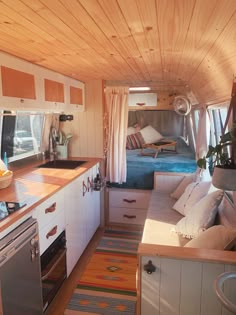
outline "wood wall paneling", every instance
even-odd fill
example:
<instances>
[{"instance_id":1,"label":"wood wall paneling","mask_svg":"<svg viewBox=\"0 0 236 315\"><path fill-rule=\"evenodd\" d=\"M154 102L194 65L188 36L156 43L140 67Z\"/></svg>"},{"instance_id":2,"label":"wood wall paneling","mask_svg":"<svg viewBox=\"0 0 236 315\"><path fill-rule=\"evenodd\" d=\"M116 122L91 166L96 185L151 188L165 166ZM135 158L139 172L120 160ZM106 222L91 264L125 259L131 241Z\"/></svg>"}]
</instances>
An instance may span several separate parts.
<instances>
[{"instance_id":1,"label":"wood wall paneling","mask_svg":"<svg viewBox=\"0 0 236 315\"><path fill-rule=\"evenodd\" d=\"M36 99L35 80L34 75L24 72L13 69L3 66L1 66L2 86L2 90L3 96L15 97L29 99Z\"/></svg>"},{"instance_id":2,"label":"wood wall paneling","mask_svg":"<svg viewBox=\"0 0 236 315\"><path fill-rule=\"evenodd\" d=\"M77 88L77 87L70 86L70 104L81 105L83 105L83 92L81 88Z\"/></svg>"},{"instance_id":3,"label":"wood wall paneling","mask_svg":"<svg viewBox=\"0 0 236 315\"><path fill-rule=\"evenodd\" d=\"M64 84L56 81L45 79L44 79L45 97L45 101L49 101L56 102L64 103Z\"/></svg>"}]
</instances>

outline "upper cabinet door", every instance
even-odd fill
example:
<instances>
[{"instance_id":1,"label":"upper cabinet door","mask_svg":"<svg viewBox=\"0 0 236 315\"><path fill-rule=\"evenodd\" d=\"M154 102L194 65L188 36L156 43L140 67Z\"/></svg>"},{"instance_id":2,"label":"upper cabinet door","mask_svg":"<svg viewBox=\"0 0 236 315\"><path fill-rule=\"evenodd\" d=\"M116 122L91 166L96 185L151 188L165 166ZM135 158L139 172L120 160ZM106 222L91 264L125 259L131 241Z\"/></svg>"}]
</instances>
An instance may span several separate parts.
<instances>
[{"instance_id":1,"label":"upper cabinet door","mask_svg":"<svg viewBox=\"0 0 236 315\"><path fill-rule=\"evenodd\" d=\"M59 82L47 79L44 79L45 95L45 101L54 102L58 102L63 103L65 102L64 91L64 84Z\"/></svg>"},{"instance_id":2,"label":"upper cabinet door","mask_svg":"<svg viewBox=\"0 0 236 315\"><path fill-rule=\"evenodd\" d=\"M83 90L80 88L72 86L70 86L70 104L77 105L83 105Z\"/></svg>"},{"instance_id":3,"label":"upper cabinet door","mask_svg":"<svg viewBox=\"0 0 236 315\"><path fill-rule=\"evenodd\" d=\"M2 95L4 96L20 98L25 99L31 99L35 100L36 98L35 81L34 75L24 72L13 69L3 66L1 66L2 88Z\"/></svg>"}]
</instances>

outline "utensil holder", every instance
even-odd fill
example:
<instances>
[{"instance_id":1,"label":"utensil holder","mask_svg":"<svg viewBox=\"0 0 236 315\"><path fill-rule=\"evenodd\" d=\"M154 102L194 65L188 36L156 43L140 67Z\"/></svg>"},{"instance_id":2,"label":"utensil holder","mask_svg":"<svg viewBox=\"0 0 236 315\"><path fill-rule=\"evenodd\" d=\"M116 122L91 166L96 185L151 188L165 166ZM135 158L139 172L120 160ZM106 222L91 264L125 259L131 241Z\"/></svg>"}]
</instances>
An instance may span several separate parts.
<instances>
[{"instance_id":1,"label":"utensil holder","mask_svg":"<svg viewBox=\"0 0 236 315\"><path fill-rule=\"evenodd\" d=\"M57 145L57 151L58 159L67 159L68 157L68 146L66 145Z\"/></svg>"}]
</instances>

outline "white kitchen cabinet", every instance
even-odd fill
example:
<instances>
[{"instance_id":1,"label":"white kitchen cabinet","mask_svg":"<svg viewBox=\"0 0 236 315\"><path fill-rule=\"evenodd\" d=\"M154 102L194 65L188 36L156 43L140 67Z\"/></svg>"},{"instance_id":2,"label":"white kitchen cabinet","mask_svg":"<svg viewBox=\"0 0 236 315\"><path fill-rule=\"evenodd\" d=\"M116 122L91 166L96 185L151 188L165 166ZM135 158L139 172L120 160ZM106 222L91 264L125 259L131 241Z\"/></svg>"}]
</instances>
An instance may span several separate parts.
<instances>
[{"instance_id":1,"label":"white kitchen cabinet","mask_svg":"<svg viewBox=\"0 0 236 315\"><path fill-rule=\"evenodd\" d=\"M96 165L67 186L65 188L66 211L65 209L66 226L67 252L67 275L68 277L81 255L97 229L100 224L100 192L96 192L91 189L91 184L98 166Z\"/></svg>"},{"instance_id":2,"label":"white kitchen cabinet","mask_svg":"<svg viewBox=\"0 0 236 315\"><path fill-rule=\"evenodd\" d=\"M64 190L62 189L53 195L34 209L32 213L32 216L37 219L38 223L39 234L40 254L41 255L65 229L65 217L64 212L65 208L64 203Z\"/></svg>"},{"instance_id":3,"label":"white kitchen cabinet","mask_svg":"<svg viewBox=\"0 0 236 315\"><path fill-rule=\"evenodd\" d=\"M60 112L84 111L85 107L85 84L82 82L68 77L40 66L38 66L8 54L0 52L0 94L1 108L15 110L26 110Z\"/></svg>"},{"instance_id":4,"label":"white kitchen cabinet","mask_svg":"<svg viewBox=\"0 0 236 315\"><path fill-rule=\"evenodd\" d=\"M114 224L144 225L145 220L150 197L150 191L145 190L125 189L113 188L109 190L109 224L116 223Z\"/></svg>"}]
</instances>

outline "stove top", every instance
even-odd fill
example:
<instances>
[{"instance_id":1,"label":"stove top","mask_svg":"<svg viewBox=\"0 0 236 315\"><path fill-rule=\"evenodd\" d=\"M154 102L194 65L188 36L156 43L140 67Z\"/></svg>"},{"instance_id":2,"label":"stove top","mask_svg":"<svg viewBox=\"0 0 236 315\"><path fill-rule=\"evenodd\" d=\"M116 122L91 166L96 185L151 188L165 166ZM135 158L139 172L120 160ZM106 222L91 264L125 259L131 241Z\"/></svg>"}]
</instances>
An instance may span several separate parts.
<instances>
[{"instance_id":1,"label":"stove top","mask_svg":"<svg viewBox=\"0 0 236 315\"><path fill-rule=\"evenodd\" d=\"M23 202L12 202L0 201L0 220L2 220L8 216L21 208L27 204Z\"/></svg>"}]
</instances>

